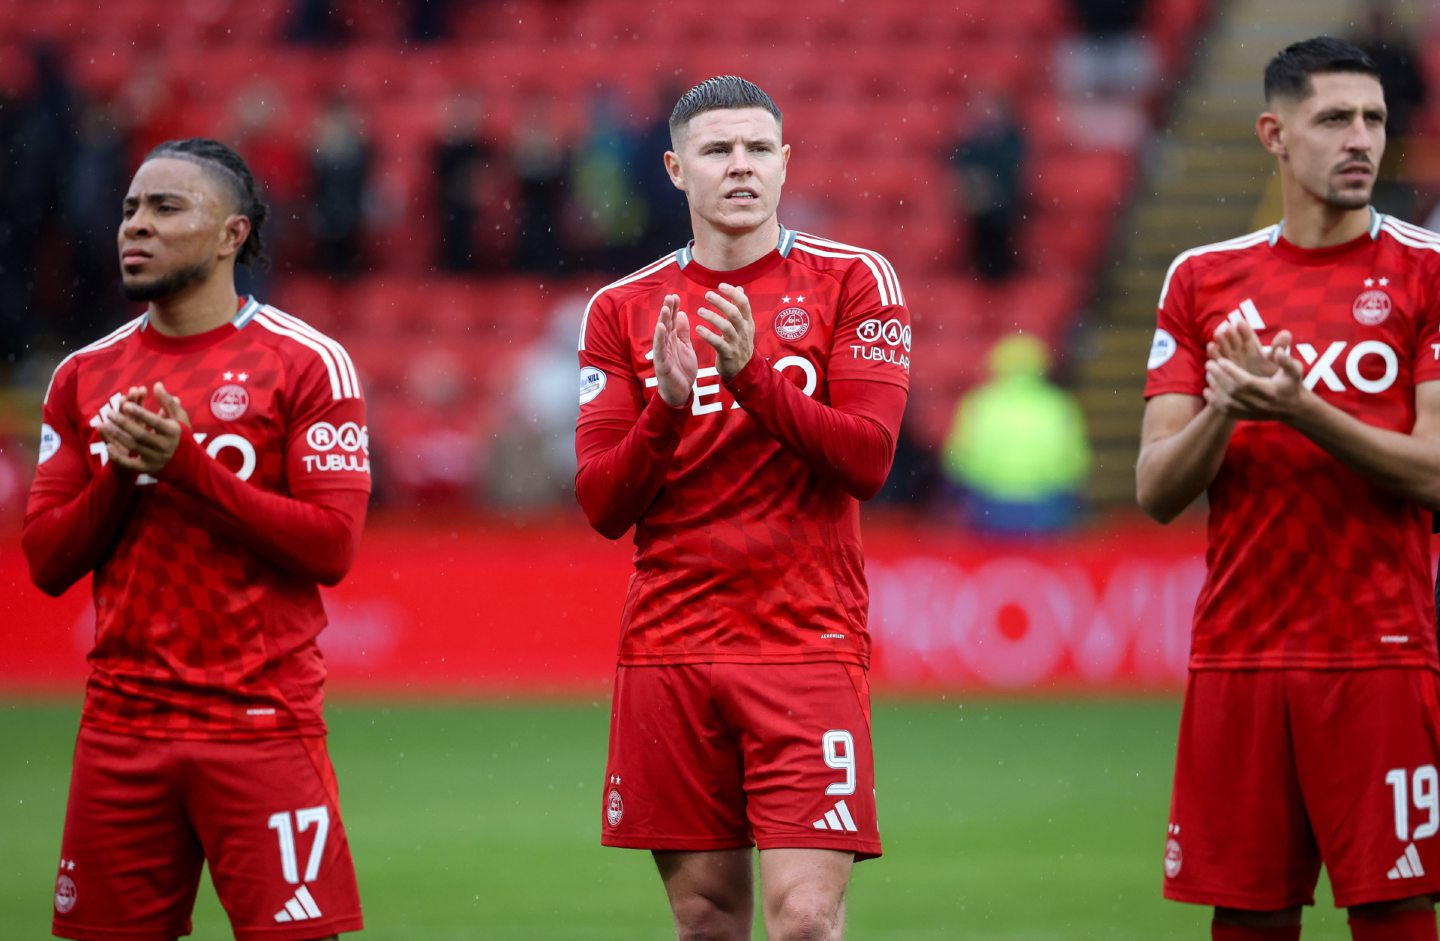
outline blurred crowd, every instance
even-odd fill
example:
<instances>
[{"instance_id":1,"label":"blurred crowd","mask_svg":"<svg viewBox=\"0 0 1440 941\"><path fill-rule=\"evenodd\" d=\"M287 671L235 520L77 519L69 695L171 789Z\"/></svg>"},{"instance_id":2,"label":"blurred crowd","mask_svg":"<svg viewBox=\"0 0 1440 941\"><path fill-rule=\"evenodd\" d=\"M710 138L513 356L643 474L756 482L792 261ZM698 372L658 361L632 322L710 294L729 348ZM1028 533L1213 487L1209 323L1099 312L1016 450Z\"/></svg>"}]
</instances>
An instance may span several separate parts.
<instances>
[{"instance_id":1,"label":"blurred crowd","mask_svg":"<svg viewBox=\"0 0 1440 941\"><path fill-rule=\"evenodd\" d=\"M392 213L418 213L433 221L432 255L423 264L433 278L473 279L478 303L487 276L525 275L554 280L588 271L614 278L684 244L690 236L683 196L670 184L659 156L669 147L666 109L636 118L617 95L596 92L589 131L573 143L563 140L542 100L508 140L490 133L483 99L458 93L438 103L438 138L428 149L428 205L398 205L376 178L374 130L354 102L341 93L326 101L309 129L291 129L284 100L262 78L233 94L224 135L248 160L272 209L265 232L270 266L238 270L242 290L284 306L286 282L297 276L357 282L388 269L384 243L373 237ZM12 388L42 389L57 358L101 336L131 312L120 296L115 240L119 206L133 170L154 145L192 132L168 121L175 92L152 74L139 73L111 100L90 99L69 79L63 58L43 46L29 49L33 71L21 94L0 99L0 367ZM475 368L441 345L409 363L397 389L370 388L372 420L405 414L377 440L377 499L411 505L529 505L563 501L573 472L575 341L581 310L568 294L558 306L552 324L506 364L534 392L510 402L476 402L465 374ZM311 7L297 16L297 41L322 41ZM0 502L11 492L4 487L19 447L0 452ZM29 433L11 414L0 429L12 441Z\"/></svg>"},{"instance_id":2,"label":"blurred crowd","mask_svg":"<svg viewBox=\"0 0 1440 941\"><path fill-rule=\"evenodd\" d=\"M382 243L371 237L393 213L419 213L435 222L430 270L457 275L509 273L555 275L584 271L623 273L685 243L689 229L682 196L670 185L659 156L668 148L667 113L658 108L638 121L616 94L595 93L590 131L578 142L564 142L541 101L510 140L495 139L487 125L483 99L459 94L440 102L439 138L429 149L430 206L395 205L376 178L374 133L364 114L341 92L327 101L309 129L294 134L282 99L263 78L234 94L225 136L249 162L272 208L266 234L274 269L252 273L247 287L262 294L275 274L312 272L344 280L387 269ZM120 199L135 167L155 144L189 133L169 120L171 90L154 75L140 73L112 100L88 100L68 79L61 58L43 47L32 49L33 77L24 96L0 103L0 357L12 363L38 346L69 349L114 321L118 304L114 235Z\"/></svg>"},{"instance_id":3,"label":"blurred crowd","mask_svg":"<svg viewBox=\"0 0 1440 941\"><path fill-rule=\"evenodd\" d=\"M646 94L587 84L582 128L567 124L562 101L518 90L520 120L497 120L484 93L461 84L435 96L407 186L394 181L395 130L343 82L301 110L258 70L219 95L211 135L223 137L246 157L272 208L265 234L271 266L241 273L242 289L311 319L401 269L410 280L459 286L480 307L498 279L531 278L537 300L524 310L535 322L483 365L443 338L418 346L398 371L369 376L377 358L355 354L368 385L378 500L398 507L541 507L567 504L574 471L575 337L587 292L687 242L689 215L663 169L669 107L683 89L661 81ZM0 506L29 474L13 465L16 441L30 441L35 400L56 360L132 314L120 298L114 239L120 201L135 167L161 141L197 133L180 115L194 114L192 92L143 60L106 90L81 81L60 51L37 43L0 67L0 379L0 497ZM1173 82L1167 82L1148 0L1068 0L1071 26L1052 46L1053 96L1074 138L1044 141L1034 117L1035 90L967 82L924 151L905 158L937 170L894 174L904 203L942 206L945 247L906 261L1001 292L1041 271L1056 277L1057 255L1033 258L1037 223L1051 239L1079 226L1073 256L1093 270L1107 227L1081 202L1061 206L1035 186L1043 150L1054 167L1069 167L1072 154L1123 154L1118 170L1151 139ZM1024 363L979 410L947 397L955 421L929 424L928 440L909 423L881 501L910 506L944 505L984 526L986 462L973 457L979 428L995 428L995 400L1056 401L1038 391L1061 338L1037 339L1049 350L993 357L990 365ZM1427 95L1415 51L1382 7L1357 23L1358 36L1385 70L1395 136L1403 136ZM355 16L351 0L295 0L277 37L294 49L336 49L375 39L376 24ZM481 4L464 0L400 0L384 5L387 29L411 48L446 42L457 20ZM830 231L825 200L797 186L788 191L781 218L794 227ZM1407 189L1390 166L1384 207L1423 222L1436 195ZM374 316L346 308L316 322L348 344L363 342L351 317ZM1072 453L1063 491L1079 494L1089 458ZM906 199L929 178L941 189L932 200ZM1051 425L1072 421L1074 410L1053 406ZM917 238L921 227L898 221L893 234ZM301 290L307 283L333 286L320 300ZM384 316L418 317L400 304ZM963 382L980 390L978 369Z\"/></svg>"}]
</instances>

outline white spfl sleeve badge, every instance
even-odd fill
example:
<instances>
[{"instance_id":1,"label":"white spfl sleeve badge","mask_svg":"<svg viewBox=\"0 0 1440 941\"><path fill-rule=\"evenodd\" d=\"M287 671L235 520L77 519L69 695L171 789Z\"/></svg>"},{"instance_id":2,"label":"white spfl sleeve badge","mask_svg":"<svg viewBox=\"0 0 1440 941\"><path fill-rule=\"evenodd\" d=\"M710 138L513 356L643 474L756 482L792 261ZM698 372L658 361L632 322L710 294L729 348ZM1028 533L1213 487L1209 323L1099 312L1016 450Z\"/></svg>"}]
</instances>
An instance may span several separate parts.
<instances>
[{"instance_id":1,"label":"white spfl sleeve badge","mask_svg":"<svg viewBox=\"0 0 1440 941\"><path fill-rule=\"evenodd\" d=\"M59 434L48 424L42 423L39 445L38 460L37 464L43 464L58 452L61 443Z\"/></svg>"},{"instance_id":2,"label":"white spfl sleeve badge","mask_svg":"<svg viewBox=\"0 0 1440 941\"><path fill-rule=\"evenodd\" d=\"M606 385L607 377L603 371L593 366L585 366L580 369L579 378L579 403L583 405L593 400L602 392Z\"/></svg>"},{"instance_id":3,"label":"white spfl sleeve badge","mask_svg":"<svg viewBox=\"0 0 1440 941\"><path fill-rule=\"evenodd\" d=\"M1157 329L1154 336L1149 356L1147 369L1153 370L1163 365L1171 359L1177 350L1177 344L1174 336L1164 329Z\"/></svg>"}]
</instances>

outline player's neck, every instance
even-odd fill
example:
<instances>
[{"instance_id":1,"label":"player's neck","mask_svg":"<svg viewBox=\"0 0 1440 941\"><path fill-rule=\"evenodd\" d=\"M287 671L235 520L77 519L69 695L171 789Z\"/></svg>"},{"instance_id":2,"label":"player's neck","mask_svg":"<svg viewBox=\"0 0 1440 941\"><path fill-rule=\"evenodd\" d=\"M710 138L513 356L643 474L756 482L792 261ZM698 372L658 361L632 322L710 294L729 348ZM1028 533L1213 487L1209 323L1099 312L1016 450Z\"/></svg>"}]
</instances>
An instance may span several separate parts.
<instances>
[{"instance_id":1,"label":"player's neck","mask_svg":"<svg viewBox=\"0 0 1440 941\"><path fill-rule=\"evenodd\" d=\"M149 324L162 335L176 337L192 336L213 330L234 319L237 309L237 297L233 279L213 278L199 284L192 285L173 295L151 301L148 311Z\"/></svg>"},{"instance_id":2,"label":"player's neck","mask_svg":"<svg viewBox=\"0 0 1440 941\"><path fill-rule=\"evenodd\" d=\"M751 231L736 235L696 226L693 253L694 261L705 268L715 271L733 271L754 263L776 248L779 240L780 230L778 219L772 216L766 223Z\"/></svg>"},{"instance_id":3,"label":"player's neck","mask_svg":"<svg viewBox=\"0 0 1440 941\"><path fill-rule=\"evenodd\" d=\"M1318 249L1343 244L1359 237L1369 230L1372 220L1369 206L1350 210L1337 209L1314 199L1303 197L1296 200L1285 200L1285 212L1281 234L1288 242L1302 249Z\"/></svg>"}]
</instances>

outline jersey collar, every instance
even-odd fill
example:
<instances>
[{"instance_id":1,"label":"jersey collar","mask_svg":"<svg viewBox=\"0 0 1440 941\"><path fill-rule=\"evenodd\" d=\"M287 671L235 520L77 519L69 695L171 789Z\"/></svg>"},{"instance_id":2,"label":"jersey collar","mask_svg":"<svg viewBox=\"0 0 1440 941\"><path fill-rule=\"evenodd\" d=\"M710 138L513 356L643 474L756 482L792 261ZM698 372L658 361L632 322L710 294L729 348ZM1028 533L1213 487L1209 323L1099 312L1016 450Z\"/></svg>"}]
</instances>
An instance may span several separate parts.
<instances>
[{"instance_id":1,"label":"jersey collar","mask_svg":"<svg viewBox=\"0 0 1440 941\"><path fill-rule=\"evenodd\" d=\"M739 269L727 271L715 271L704 267L693 259L693 239L685 246L676 252L676 264L689 278L712 289L723 283L744 284L767 272L787 258L795 242L797 233L781 225L776 248L750 264Z\"/></svg>"},{"instance_id":2,"label":"jersey collar","mask_svg":"<svg viewBox=\"0 0 1440 941\"><path fill-rule=\"evenodd\" d=\"M1268 243L1273 248L1284 246L1283 252L1289 258L1293 252L1304 252L1307 256L1319 251L1326 260L1334 255L1333 249L1349 249L1366 239L1373 241L1378 238L1383 220L1384 214L1369 206L1370 222L1367 234L1340 245L1314 250L1299 249L1287 241L1282 240L1284 223L1283 219L1272 227L1269 234Z\"/></svg>"},{"instance_id":3,"label":"jersey collar","mask_svg":"<svg viewBox=\"0 0 1440 941\"><path fill-rule=\"evenodd\" d=\"M150 328L148 312L142 315L139 331L143 343L156 350L179 353L196 351L218 343L237 332L251 321L263 305L251 296L237 298L238 311L229 322L206 332L182 337L170 337Z\"/></svg>"},{"instance_id":4,"label":"jersey collar","mask_svg":"<svg viewBox=\"0 0 1440 941\"><path fill-rule=\"evenodd\" d=\"M263 305L252 296L247 296L242 299L240 307L231 322L237 330L245 327L254 317Z\"/></svg>"}]
</instances>

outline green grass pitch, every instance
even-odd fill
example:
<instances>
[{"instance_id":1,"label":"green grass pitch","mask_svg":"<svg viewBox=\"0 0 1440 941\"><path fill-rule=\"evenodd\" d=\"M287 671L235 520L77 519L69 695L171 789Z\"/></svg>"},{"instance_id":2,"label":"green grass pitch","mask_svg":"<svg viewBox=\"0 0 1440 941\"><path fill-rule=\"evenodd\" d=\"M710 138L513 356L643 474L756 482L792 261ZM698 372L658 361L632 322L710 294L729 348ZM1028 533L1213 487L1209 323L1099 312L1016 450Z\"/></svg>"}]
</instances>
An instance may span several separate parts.
<instances>
[{"instance_id":1,"label":"green grass pitch","mask_svg":"<svg viewBox=\"0 0 1440 941\"><path fill-rule=\"evenodd\" d=\"M1208 938L1208 912L1160 900L1159 892L1177 701L1104 701L956 700L876 702L874 712L880 818L886 856L856 867L848 902L850 938L895 941L1045 941ZM609 703L382 704L340 700L330 705L331 748L359 875L370 941L489 939L496 941L630 941L673 938L661 885L645 852L601 849L597 841ZM0 701L0 803L0 936L21 939L48 937L51 897L78 704ZM1323 887L1318 908L1307 912L1306 941L1349 938ZM228 939L228 926L206 880L195 917L197 939Z\"/></svg>"}]
</instances>

